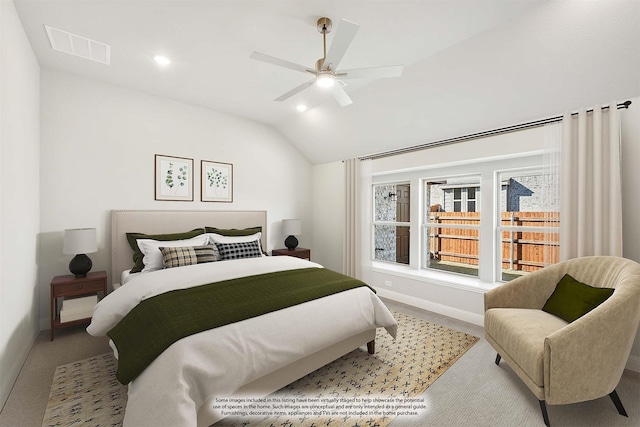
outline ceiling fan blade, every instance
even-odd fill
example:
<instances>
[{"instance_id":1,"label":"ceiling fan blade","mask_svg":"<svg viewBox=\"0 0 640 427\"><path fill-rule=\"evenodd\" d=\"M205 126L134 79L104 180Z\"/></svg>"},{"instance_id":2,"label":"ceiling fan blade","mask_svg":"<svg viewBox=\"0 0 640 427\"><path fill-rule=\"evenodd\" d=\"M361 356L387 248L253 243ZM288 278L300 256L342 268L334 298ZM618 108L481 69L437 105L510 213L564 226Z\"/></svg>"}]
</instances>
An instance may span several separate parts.
<instances>
[{"instance_id":1,"label":"ceiling fan blade","mask_svg":"<svg viewBox=\"0 0 640 427\"><path fill-rule=\"evenodd\" d=\"M362 68L346 70L341 70L335 75L341 79L374 79L383 78L400 77L402 74L403 66L385 66L379 67Z\"/></svg>"},{"instance_id":2,"label":"ceiling fan blade","mask_svg":"<svg viewBox=\"0 0 640 427\"><path fill-rule=\"evenodd\" d=\"M342 19L339 25L328 52L323 65L323 69L326 69L331 63L331 70L336 70L343 57L354 38L359 28L359 25L349 21Z\"/></svg>"},{"instance_id":3,"label":"ceiling fan blade","mask_svg":"<svg viewBox=\"0 0 640 427\"><path fill-rule=\"evenodd\" d=\"M331 92L334 97L341 107L344 107L353 103L351 99L340 84L336 84L331 88Z\"/></svg>"},{"instance_id":4,"label":"ceiling fan blade","mask_svg":"<svg viewBox=\"0 0 640 427\"><path fill-rule=\"evenodd\" d=\"M316 82L315 78L312 79L298 86L275 99L275 101L283 101L311 86Z\"/></svg>"},{"instance_id":5,"label":"ceiling fan blade","mask_svg":"<svg viewBox=\"0 0 640 427\"><path fill-rule=\"evenodd\" d=\"M268 55L253 51L249 58L254 59L275 65L301 72L306 73L317 74L316 70L299 64L294 63L278 58Z\"/></svg>"}]
</instances>

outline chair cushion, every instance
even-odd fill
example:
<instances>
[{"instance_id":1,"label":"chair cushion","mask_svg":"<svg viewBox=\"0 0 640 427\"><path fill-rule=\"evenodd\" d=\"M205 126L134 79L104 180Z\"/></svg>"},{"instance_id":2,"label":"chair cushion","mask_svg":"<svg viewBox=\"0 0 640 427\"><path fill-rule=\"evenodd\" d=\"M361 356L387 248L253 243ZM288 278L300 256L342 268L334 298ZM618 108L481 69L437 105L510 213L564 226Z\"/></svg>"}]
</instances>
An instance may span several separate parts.
<instances>
[{"instance_id":1,"label":"chair cushion","mask_svg":"<svg viewBox=\"0 0 640 427\"><path fill-rule=\"evenodd\" d=\"M537 386L544 387L543 359L544 351L544 341L546 337L567 325L566 321L546 312L536 309L502 308L494 308L486 311L484 320L485 324L485 332L502 347L505 351L531 379Z\"/></svg>"},{"instance_id":2,"label":"chair cushion","mask_svg":"<svg viewBox=\"0 0 640 427\"><path fill-rule=\"evenodd\" d=\"M607 299L613 294L614 289L593 287L578 281L566 273L557 284L556 288L543 307L542 310L561 318L568 322L572 322L586 314L595 308Z\"/></svg>"}]
</instances>

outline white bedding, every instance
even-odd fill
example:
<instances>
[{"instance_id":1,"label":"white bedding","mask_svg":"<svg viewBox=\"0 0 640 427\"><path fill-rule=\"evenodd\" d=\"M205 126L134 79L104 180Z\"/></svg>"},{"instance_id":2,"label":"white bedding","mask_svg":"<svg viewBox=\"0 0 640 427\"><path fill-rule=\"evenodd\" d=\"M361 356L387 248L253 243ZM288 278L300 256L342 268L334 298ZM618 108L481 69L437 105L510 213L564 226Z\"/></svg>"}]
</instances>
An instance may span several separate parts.
<instances>
[{"instance_id":1,"label":"white bedding","mask_svg":"<svg viewBox=\"0 0 640 427\"><path fill-rule=\"evenodd\" d=\"M118 283L113 283L113 286L114 290L125 284L131 279L136 276L142 274L140 273L131 273L131 272L130 268L129 270L124 270L121 274L120 282Z\"/></svg>"},{"instance_id":2,"label":"white bedding","mask_svg":"<svg viewBox=\"0 0 640 427\"><path fill-rule=\"evenodd\" d=\"M139 376L129 384L128 399L124 422L124 426L185 426L208 425L219 416L208 403L215 397L230 396L243 385L354 335L376 327L384 327L395 337L396 323L390 312L370 289L361 287L184 338L168 348ZM264 257L209 263L157 271L138 275L103 299L95 308L93 319L87 330L92 336L104 335L112 328L140 301L169 290L186 288L216 281L276 271L312 267L322 268L319 264L291 257Z\"/></svg>"}]
</instances>

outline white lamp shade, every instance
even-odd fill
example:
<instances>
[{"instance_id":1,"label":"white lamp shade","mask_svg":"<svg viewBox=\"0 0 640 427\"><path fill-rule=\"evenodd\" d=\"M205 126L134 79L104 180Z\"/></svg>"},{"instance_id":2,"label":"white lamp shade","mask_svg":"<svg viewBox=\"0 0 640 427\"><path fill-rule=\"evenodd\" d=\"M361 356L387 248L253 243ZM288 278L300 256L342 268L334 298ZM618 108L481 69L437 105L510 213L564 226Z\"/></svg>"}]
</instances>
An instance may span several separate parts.
<instances>
[{"instance_id":1,"label":"white lamp shade","mask_svg":"<svg viewBox=\"0 0 640 427\"><path fill-rule=\"evenodd\" d=\"M81 229L69 229L65 230L63 250L63 254L83 254L97 252L97 245L96 228L83 228Z\"/></svg>"},{"instance_id":2,"label":"white lamp shade","mask_svg":"<svg viewBox=\"0 0 640 427\"><path fill-rule=\"evenodd\" d=\"M291 235L301 235L302 231L301 220L297 219L283 219L282 222L282 226L283 234L288 236Z\"/></svg>"}]
</instances>

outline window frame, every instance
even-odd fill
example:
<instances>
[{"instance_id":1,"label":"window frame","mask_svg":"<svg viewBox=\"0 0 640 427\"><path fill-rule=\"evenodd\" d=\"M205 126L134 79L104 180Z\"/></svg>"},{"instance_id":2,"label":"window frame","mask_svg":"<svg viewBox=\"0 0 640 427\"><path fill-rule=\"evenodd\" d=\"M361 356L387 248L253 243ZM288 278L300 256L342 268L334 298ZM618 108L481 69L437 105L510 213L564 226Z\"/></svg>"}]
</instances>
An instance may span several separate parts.
<instances>
[{"instance_id":1,"label":"window frame","mask_svg":"<svg viewBox=\"0 0 640 427\"><path fill-rule=\"evenodd\" d=\"M544 149L526 152L432 165L404 170L374 172L371 177L371 195L375 185L409 183L411 187L410 254L410 264L406 265L375 260L373 225L370 229L371 266L374 272L414 278L457 288L483 290L490 289L502 283L501 276L498 272L497 254L500 250L497 229L496 213L500 208L499 192L494 189L498 171L535 167L543 167L545 154ZM422 220L426 203L424 202L425 192L421 182L434 181L439 177L467 176L480 175L480 195L476 209L482 213L479 234L479 276L475 277L423 268L424 250L424 238ZM372 212L370 218L374 218L374 204L372 200L370 207Z\"/></svg>"}]
</instances>

